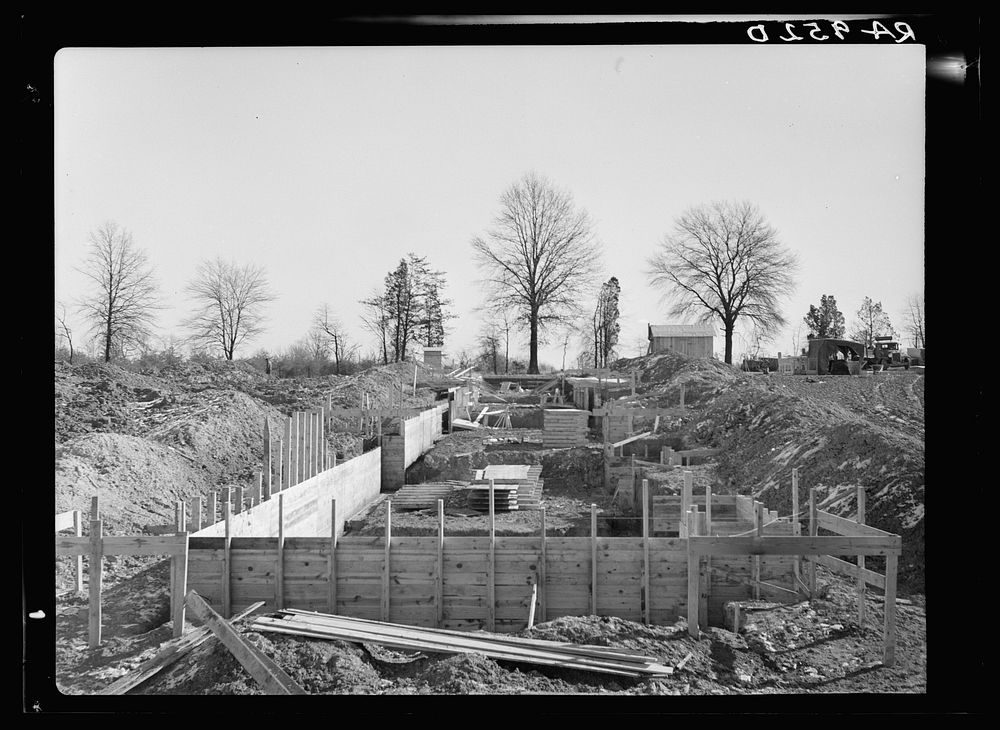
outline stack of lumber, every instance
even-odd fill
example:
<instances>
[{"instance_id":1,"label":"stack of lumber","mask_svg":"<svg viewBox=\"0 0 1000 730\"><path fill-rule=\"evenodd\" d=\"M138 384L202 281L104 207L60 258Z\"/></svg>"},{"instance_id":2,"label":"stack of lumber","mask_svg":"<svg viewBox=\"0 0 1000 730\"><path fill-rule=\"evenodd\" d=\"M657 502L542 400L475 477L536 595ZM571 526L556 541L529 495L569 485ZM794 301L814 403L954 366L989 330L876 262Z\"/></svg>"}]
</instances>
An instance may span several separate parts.
<instances>
[{"instance_id":1,"label":"stack of lumber","mask_svg":"<svg viewBox=\"0 0 1000 730\"><path fill-rule=\"evenodd\" d=\"M518 509L518 485L494 485L494 512L514 511ZM490 486L471 485L468 495L468 506L472 509L483 512L489 512L489 501Z\"/></svg>"},{"instance_id":2,"label":"stack of lumber","mask_svg":"<svg viewBox=\"0 0 1000 730\"><path fill-rule=\"evenodd\" d=\"M672 674L674 668L659 663L655 658L612 647L576 644L511 636L414 627L377 621L288 609L279 611L279 617L260 617L252 625L255 630L321 639L350 641L357 643L369 642L401 650L451 654L478 654L498 660L591 671L637 678L666 676Z\"/></svg>"},{"instance_id":3,"label":"stack of lumber","mask_svg":"<svg viewBox=\"0 0 1000 730\"><path fill-rule=\"evenodd\" d=\"M405 485L392 495L391 499L393 507L403 510L427 509L436 507L437 500L446 498L454 489L454 484L445 482L429 483Z\"/></svg>"},{"instance_id":4,"label":"stack of lumber","mask_svg":"<svg viewBox=\"0 0 1000 730\"><path fill-rule=\"evenodd\" d=\"M539 478L542 470L541 465L500 464L501 465L489 465L484 469L474 471L472 485L478 488L489 485L491 478L495 485L507 487L517 485L517 510L536 510L541 508L541 498L544 481Z\"/></svg>"},{"instance_id":5,"label":"stack of lumber","mask_svg":"<svg viewBox=\"0 0 1000 730\"><path fill-rule=\"evenodd\" d=\"M543 412L543 448L566 448L585 445L587 441L589 411L570 408L555 409L545 408Z\"/></svg>"}]
</instances>

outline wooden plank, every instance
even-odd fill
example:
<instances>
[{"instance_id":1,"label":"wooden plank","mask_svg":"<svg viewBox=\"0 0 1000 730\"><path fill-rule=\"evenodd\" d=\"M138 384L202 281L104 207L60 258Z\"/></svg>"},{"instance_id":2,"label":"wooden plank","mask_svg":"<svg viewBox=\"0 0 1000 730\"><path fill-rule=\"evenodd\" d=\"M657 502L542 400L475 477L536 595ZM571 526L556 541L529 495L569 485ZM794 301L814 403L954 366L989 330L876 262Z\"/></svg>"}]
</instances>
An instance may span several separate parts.
<instances>
[{"instance_id":1,"label":"wooden plank","mask_svg":"<svg viewBox=\"0 0 1000 730\"><path fill-rule=\"evenodd\" d=\"M858 607L858 620L859 626L863 627L865 622L865 582L864 578L865 562L865 555L857 556L858 573L856 581L856 587ZM857 501L858 507L856 521L859 525L865 524L866 498L865 491L863 486L857 486Z\"/></svg>"},{"instance_id":2,"label":"wooden plank","mask_svg":"<svg viewBox=\"0 0 1000 730\"><path fill-rule=\"evenodd\" d=\"M799 513L799 496L798 467L792 468L792 490L791 495L793 536L799 537L801 533L801 517ZM801 573L801 556L796 556L793 571L797 591L802 582Z\"/></svg>"},{"instance_id":3,"label":"wooden plank","mask_svg":"<svg viewBox=\"0 0 1000 730\"><path fill-rule=\"evenodd\" d=\"M336 613L337 597L337 574L336 567L337 545L337 530L338 526L337 517L336 499L331 499L331 520L330 553L328 561L328 609L330 613Z\"/></svg>"},{"instance_id":4,"label":"wooden plank","mask_svg":"<svg viewBox=\"0 0 1000 730\"><path fill-rule=\"evenodd\" d=\"M118 695L125 694L148 680L206 641L214 634L206 627L200 627L183 636L164 643L156 655L142 663L137 669L120 678L96 694L102 695ZM265 605L264 602L257 602L234 616L232 621L242 619Z\"/></svg>"},{"instance_id":5,"label":"wooden plank","mask_svg":"<svg viewBox=\"0 0 1000 730\"><path fill-rule=\"evenodd\" d=\"M487 579L489 610L487 628L492 632L495 628L495 545L496 541L495 530L495 498L496 494L494 480L490 479L489 484L489 557L487 567Z\"/></svg>"},{"instance_id":6,"label":"wooden plank","mask_svg":"<svg viewBox=\"0 0 1000 730\"><path fill-rule=\"evenodd\" d=\"M817 563L838 574L856 578L858 577L858 565L830 556L825 555L808 559ZM885 576L866 568L861 574L867 584L885 590Z\"/></svg>"},{"instance_id":7,"label":"wooden plank","mask_svg":"<svg viewBox=\"0 0 1000 730\"><path fill-rule=\"evenodd\" d=\"M435 626L441 626L443 619L443 592L444 570L444 537L445 533L444 520L444 503L443 499L437 499L437 515L438 519L437 532L437 546L435 584Z\"/></svg>"},{"instance_id":8,"label":"wooden plank","mask_svg":"<svg viewBox=\"0 0 1000 730\"><path fill-rule=\"evenodd\" d=\"M216 635L250 675L260 684L267 695L303 695L308 694L272 660L255 647L244 640L229 623L224 621L196 592L192 591L187 594L187 603L193 614L203 621L212 633Z\"/></svg>"},{"instance_id":9,"label":"wooden plank","mask_svg":"<svg viewBox=\"0 0 1000 730\"><path fill-rule=\"evenodd\" d=\"M89 647L93 649L99 647L101 643L101 632L102 610L101 603L102 565L102 544L103 528L101 519L92 519L90 523L90 543L91 547L88 564L89 572L89 602L88 625ZM94 496L92 504L92 514L98 514L98 497Z\"/></svg>"},{"instance_id":10,"label":"wooden plank","mask_svg":"<svg viewBox=\"0 0 1000 730\"><path fill-rule=\"evenodd\" d=\"M696 639L700 637L699 616L699 599L700 595L699 582L700 573L699 569L700 557L691 547L695 539L694 534L697 530L696 513L687 512L687 520L688 543L689 547L687 571L687 611L688 631L690 636Z\"/></svg>"},{"instance_id":11,"label":"wooden plank","mask_svg":"<svg viewBox=\"0 0 1000 730\"><path fill-rule=\"evenodd\" d=\"M819 528L829 530L845 536L862 536L883 537L894 534L852 520L837 516L821 510L817 510L817 522Z\"/></svg>"},{"instance_id":12,"label":"wooden plank","mask_svg":"<svg viewBox=\"0 0 1000 730\"><path fill-rule=\"evenodd\" d=\"M883 665L889 667L894 665L896 637L896 601L898 557L895 553L886 557L886 564L884 606L883 649Z\"/></svg>"},{"instance_id":13,"label":"wooden plank","mask_svg":"<svg viewBox=\"0 0 1000 730\"><path fill-rule=\"evenodd\" d=\"M224 551L223 566L222 589L222 616L227 618L232 615L231 608L231 578L232 564L231 545L232 541L231 532L231 513L232 508L228 499L223 502L224 530Z\"/></svg>"},{"instance_id":14,"label":"wooden plank","mask_svg":"<svg viewBox=\"0 0 1000 730\"><path fill-rule=\"evenodd\" d=\"M211 491L208 496L205 526L206 527L213 525L217 522L217 495L215 491Z\"/></svg>"},{"instance_id":15,"label":"wooden plank","mask_svg":"<svg viewBox=\"0 0 1000 730\"><path fill-rule=\"evenodd\" d=\"M815 537L702 537L690 538L694 548L699 555L805 555L899 555L901 548L901 539L898 535L887 538L873 537L819 536Z\"/></svg>"},{"instance_id":16,"label":"wooden plank","mask_svg":"<svg viewBox=\"0 0 1000 730\"><path fill-rule=\"evenodd\" d=\"M386 500L385 509L384 547L381 580L381 585L380 608L382 620L387 621L389 616L390 604L390 572L391 564L390 560L391 548L391 500Z\"/></svg>"},{"instance_id":17,"label":"wooden plank","mask_svg":"<svg viewBox=\"0 0 1000 730\"><path fill-rule=\"evenodd\" d=\"M279 493L278 498L277 525L278 538L277 547L277 555L275 565L274 597L275 605L280 609L284 607L284 547L285 539L284 535L286 515L285 514L285 493Z\"/></svg>"},{"instance_id":18,"label":"wooden plank","mask_svg":"<svg viewBox=\"0 0 1000 730\"><path fill-rule=\"evenodd\" d=\"M170 598L172 609L173 638L180 638L183 634L185 619L185 597L187 589L188 543L188 534L186 530L177 536L183 543L183 551L171 557L171 571L174 577L174 583L171 587Z\"/></svg>"},{"instance_id":19,"label":"wooden plank","mask_svg":"<svg viewBox=\"0 0 1000 730\"><path fill-rule=\"evenodd\" d=\"M816 495L816 488L809 489L809 533L810 539L814 539L818 534L817 510ZM809 567L808 582L809 596L810 600L814 599L817 594L817 585L815 563L810 562Z\"/></svg>"},{"instance_id":20,"label":"wooden plank","mask_svg":"<svg viewBox=\"0 0 1000 730\"><path fill-rule=\"evenodd\" d=\"M598 568L597 545L597 504L591 503L591 554L590 558L591 566L591 615L597 615L597 572Z\"/></svg>"},{"instance_id":21,"label":"wooden plank","mask_svg":"<svg viewBox=\"0 0 1000 730\"><path fill-rule=\"evenodd\" d=\"M650 566L649 517L649 479L642 479L642 542L643 548L642 581L643 619L645 624L650 624L651 618Z\"/></svg>"}]
</instances>

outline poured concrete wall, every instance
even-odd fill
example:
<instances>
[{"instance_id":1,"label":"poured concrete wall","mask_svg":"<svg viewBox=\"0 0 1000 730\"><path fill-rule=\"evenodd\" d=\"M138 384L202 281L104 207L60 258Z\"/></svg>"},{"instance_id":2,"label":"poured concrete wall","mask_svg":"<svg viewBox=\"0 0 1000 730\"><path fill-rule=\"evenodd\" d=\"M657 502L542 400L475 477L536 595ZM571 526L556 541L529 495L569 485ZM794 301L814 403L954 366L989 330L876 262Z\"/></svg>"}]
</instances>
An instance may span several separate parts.
<instances>
[{"instance_id":1,"label":"poured concrete wall","mask_svg":"<svg viewBox=\"0 0 1000 730\"><path fill-rule=\"evenodd\" d=\"M391 490L403 486L405 479L405 470L421 456L433 447L434 443L442 436L442 416L449 411L449 404L443 403L403 422L400 435L382 435L382 486Z\"/></svg>"},{"instance_id":2,"label":"poured concrete wall","mask_svg":"<svg viewBox=\"0 0 1000 730\"><path fill-rule=\"evenodd\" d=\"M234 537L277 537L279 496L283 503L284 519L284 536L291 537L329 536L331 528L331 500L336 499L337 509L338 534L343 533L343 523L372 502L380 494L382 450L377 448L325 471L292 487L272 495L271 499L231 517L230 535ZM225 536L225 522L221 521L192 534L192 537Z\"/></svg>"}]
</instances>

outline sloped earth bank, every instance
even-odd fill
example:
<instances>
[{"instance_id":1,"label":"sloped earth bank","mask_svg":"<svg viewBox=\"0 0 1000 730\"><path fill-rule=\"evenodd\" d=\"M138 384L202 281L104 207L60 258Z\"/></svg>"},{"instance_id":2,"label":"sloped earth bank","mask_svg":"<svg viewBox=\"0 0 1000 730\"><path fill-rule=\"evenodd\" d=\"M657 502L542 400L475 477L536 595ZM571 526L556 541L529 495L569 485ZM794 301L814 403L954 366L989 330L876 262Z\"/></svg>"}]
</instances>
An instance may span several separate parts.
<instances>
[{"instance_id":1,"label":"sloped earth bank","mask_svg":"<svg viewBox=\"0 0 1000 730\"><path fill-rule=\"evenodd\" d=\"M621 648L642 653L674 668L690 653L683 668L664 678L641 679L494 660L478 655L452 655L398 651L372 643L360 644L293 637L251 630L251 618L235 623L244 637L270 657L310 694L365 695L521 694L664 695L827 693L921 693L926 691L926 622L922 602L904 599L897 606L897 643L895 667L882 667L882 601L869 592L865 626L858 625L852 584L818 569L822 598L793 604L744 610L745 619L738 633L719 627L706 628L698 642L689 637L684 619L670 626L649 626L613 617L564 617L535 625L520 636ZM101 649L87 649L85 597L80 596L63 604L58 617L57 677L60 690L67 694L94 694L156 653L160 644L171 637L162 595L149 571L108 592L106 616L114 626ZM259 695L263 691L221 644L213 638L134 691L143 695Z\"/></svg>"}]
</instances>

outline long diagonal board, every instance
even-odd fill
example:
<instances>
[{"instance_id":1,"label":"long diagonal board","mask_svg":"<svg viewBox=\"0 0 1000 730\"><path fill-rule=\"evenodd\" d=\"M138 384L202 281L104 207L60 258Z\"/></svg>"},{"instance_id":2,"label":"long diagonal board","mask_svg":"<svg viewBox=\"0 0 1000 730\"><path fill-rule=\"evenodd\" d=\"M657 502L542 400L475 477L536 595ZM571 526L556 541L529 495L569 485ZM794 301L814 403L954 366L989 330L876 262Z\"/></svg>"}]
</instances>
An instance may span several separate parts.
<instances>
[{"instance_id":1,"label":"long diagonal board","mask_svg":"<svg viewBox=\"0 0 1000 730\"><path fill-rule=\"evenodd\" d=\"M376 621L294 610L279 611L281 618L259 617L251 627L256 630L317 638L376 643L395 648L440 653L476 653L502 660L576 669L634 677L665 676L673 673L673 668L658 663L656 659L626 651L605 647L570 644L544 640L415 627Z\"/></svg>"}]
</instances>

